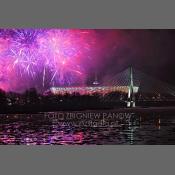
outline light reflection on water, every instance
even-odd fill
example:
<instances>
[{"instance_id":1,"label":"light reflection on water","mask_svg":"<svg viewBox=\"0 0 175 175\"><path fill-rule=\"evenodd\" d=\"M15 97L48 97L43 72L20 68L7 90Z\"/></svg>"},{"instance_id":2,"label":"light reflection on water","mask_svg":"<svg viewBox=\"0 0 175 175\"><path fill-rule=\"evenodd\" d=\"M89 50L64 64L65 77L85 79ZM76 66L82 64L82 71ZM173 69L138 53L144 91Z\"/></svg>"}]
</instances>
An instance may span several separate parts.
<instances>
[{"instance_id":1,"label":"light reflection on water","mask_svg":"<svg viewBox=\"0 0 175 175\"><path fill-rule=\"evenodd\" d=\"M124 121L117 126L113 127L82 127L64 126L60 126L56 120L48 119L43 119L42 116L37 117L37 115L29 115L26 117L20 117L17 115L13 115L11 116L7 115L0 118L0 144L25 145L68 145L75 144L73 145L86 144L96 144L100 145L107 144L113 145L120 144L175 144L175 117L171 116L160 116L155 115L145 116L138 115L133 117L132 121Z\"/></svg>"}]
</instances>

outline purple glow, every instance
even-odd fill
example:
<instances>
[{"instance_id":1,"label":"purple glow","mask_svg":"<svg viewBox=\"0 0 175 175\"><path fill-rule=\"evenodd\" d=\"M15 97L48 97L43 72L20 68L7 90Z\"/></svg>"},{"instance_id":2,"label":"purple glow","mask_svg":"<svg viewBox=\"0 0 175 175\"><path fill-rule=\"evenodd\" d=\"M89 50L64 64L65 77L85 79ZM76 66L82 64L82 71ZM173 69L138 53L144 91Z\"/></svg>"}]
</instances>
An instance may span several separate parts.
<instances>
[{"instance_id":1,"label":"purple glow","mask_svg":"<svg viewBox=\"0 0 175 175\"><path fill-rule=\"evenodd\" d=\"M21 91L31 87L35 87L39 90L46 89L52 86L65 86L75 84L83 84L86 79L88 67L85 62L93 62L93 56L95 52L96 37L96 33L92 30L50 29L5 29L0 31L0 88L6 91Z\"/></svg>"}]
</instances>

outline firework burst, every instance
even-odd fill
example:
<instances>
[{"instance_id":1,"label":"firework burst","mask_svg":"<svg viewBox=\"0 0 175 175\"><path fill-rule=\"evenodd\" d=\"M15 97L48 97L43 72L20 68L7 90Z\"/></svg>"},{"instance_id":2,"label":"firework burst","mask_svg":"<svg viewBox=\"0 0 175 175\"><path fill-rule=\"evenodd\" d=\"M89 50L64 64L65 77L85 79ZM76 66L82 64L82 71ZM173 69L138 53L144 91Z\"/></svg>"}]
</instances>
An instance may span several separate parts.
<instances>
[{"instance_id":1,"label":"firework burst","mask_svg":"<svg viewBox=\"0 0 175 175\"><path fill-rule=\"evenodd\" d=\"M38 51L42 58L42 61L44 61L44 65L43 76L45 76L46 69L51 71L52 76L50 82L53 85L58 83L60 85L68 85L74 83L72 82L77 82L77 80L81 81L84 79L85 73L85 68L82 63L83 63L83 60L87 59L87 57L91 52L90 53L91 48L89 48L93 46L94 39L89 37L90 32L86 31L82 32L75 30L49 30L43 35L46 37L42 37L38 38L39 47ZM45 78L42 79L45 80Z\"/></svg>"},{"instance_id":2,"label":"firework burst","mask_svg":"<svg viewBox=\"0 0 175 175\"><path fill-rule=\"evenodd\" d=\"M48 88L51 86L64 86L83 83L85 81L86 75L87 66L84 62L92 62L92 56L94 51L95 37L94 38L95 33L93 30L89 30L51 29L11 29L7 30L0 30L0 55L1 59L0 66L1 67L0 72L1 77L0 84L0 88L3 88L5 91L10 89L5 87L11 87L12 91L17 88L11 86L12 82L15 79L16 84L20 83L28 87L33 86L39 89L44 88ZM16 78L9 80L11 74ZM6 62L6 66L3 65L4 61ZM7 81L4 81L3 75Z\"/></svg>"}]
</instances>

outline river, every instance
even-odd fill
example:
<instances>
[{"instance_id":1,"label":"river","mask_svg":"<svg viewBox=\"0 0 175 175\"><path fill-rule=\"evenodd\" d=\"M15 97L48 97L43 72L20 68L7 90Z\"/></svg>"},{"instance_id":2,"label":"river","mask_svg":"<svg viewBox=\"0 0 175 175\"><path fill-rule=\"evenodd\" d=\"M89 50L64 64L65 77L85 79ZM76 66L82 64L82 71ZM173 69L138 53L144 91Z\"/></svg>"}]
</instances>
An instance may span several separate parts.
<instances>
[{"instance_id":1,"label":"river","mask_svg":"<svg viewBox=\"0 0 175 175\"><path fill-rule=\"evenodd\" d=\"M0 115L0 144L3 145L116 145L120 144L125 145L141 145L164 144L175 144L175 115L167 114L163 114L163 115L151 113L150 114L118 113L114 113L110 111L103 113L99 113L99 116L97 111L93 112L68 112L67 112L30 114L6 114Z\"/></svg>"}]
</instances>

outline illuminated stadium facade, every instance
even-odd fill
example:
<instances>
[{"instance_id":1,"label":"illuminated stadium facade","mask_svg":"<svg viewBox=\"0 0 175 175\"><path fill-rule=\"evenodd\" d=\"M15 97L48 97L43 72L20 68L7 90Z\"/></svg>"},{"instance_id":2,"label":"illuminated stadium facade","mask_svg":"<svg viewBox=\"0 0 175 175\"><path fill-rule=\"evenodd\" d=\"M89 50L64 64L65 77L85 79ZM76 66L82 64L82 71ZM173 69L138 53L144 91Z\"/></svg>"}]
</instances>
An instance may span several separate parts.
<instances>
[{"instance_id":1,"label":"illuminated stadium facade","mask_svg":"<svg viewBox=\"0 0 175 175\"><path fill-rule=\"evenodd\" d=\"M128 93L129 89L129 86L88 86L84 87L54 87L50 88L51 93L55 95L59 95L70 94L78 93L82 95L87 95L85 94L89 95L97 93L100 94L104 95L112 92L117 92ZM133 91L137 91L137 87L133 88L136 89Z\"/></svg>"}]
</instances>

